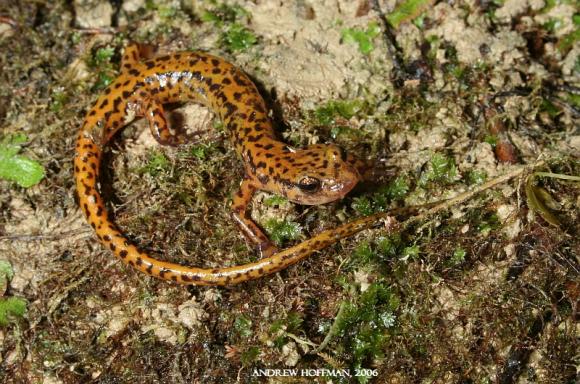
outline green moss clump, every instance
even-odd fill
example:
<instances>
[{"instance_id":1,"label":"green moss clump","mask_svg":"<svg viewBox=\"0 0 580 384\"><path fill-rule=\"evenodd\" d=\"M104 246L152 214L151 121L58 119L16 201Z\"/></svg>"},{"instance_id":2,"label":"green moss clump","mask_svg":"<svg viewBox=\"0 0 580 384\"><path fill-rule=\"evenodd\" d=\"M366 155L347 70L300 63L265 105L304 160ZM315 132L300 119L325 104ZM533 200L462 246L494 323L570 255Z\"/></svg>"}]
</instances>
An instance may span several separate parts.
<instances>
[{"instance_id":1,"label":"green moss clump","mask_svg":"<svg viewBox=\"0 0 580 384\"><path fill-rule=\"evenodd\" d=\"M354 28L343 29L341 32L342 38L345 43L357 43L360 52L366 55L370 54L374 49L373 39L380 34L380 29L379 25L375 22L370 22L366 29Z\"/></svg>"},{"instance_id":2,"label":"green moss clump","mask_svg":"<svg viewBox=\"0 0 580 384\"><path fill-rule=\"evenodd\" d=\"M292 240L296 240L300 237L301 233L301 226L296 222L291 221L287 220L280 220L273 218L265 222L264 228L268 234L270 239L277 245L279 246L287 241Z\"/></svg>"}]
</instances>

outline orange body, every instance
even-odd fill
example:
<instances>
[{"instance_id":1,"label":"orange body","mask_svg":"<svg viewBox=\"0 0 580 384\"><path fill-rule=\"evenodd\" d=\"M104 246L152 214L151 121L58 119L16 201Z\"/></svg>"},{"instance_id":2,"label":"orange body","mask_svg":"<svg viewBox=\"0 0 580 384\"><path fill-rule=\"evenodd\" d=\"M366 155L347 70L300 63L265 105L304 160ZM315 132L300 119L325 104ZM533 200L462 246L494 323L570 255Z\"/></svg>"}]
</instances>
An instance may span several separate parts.
<instances>
[{"instance_id":1,"label":"orange body","mask_svg":"<svg viewBox=\"0 0 580 384\"><path fill-rule=\"evenodd\" d=\"M359 173L338 147L333 145L315 145L302 149L294 149L276 139L264 102L253 83L243 72L222 59L201 52L182 52L141 61L139 46L131 45L125 51L120 75L106 90L86 116L77 140L74 169L77 191L81 208L100 241L125 263L149 275L186 284L209 285L222 285L239 283L278 271L343 238L370 226L382 215L368 217L322 233L287 250L278 251L249 216L247 207L256 190L265 190L285 196L291 201L302 204L321 204L341 198L353 188L359 180ZM154 259L141 251L126 238L109 219L98 186L100 162L103 148L116 131L138 117L147 117L153 135L162 144L177 145L186 141L184 137L173 135L168 128L163 109L163 103L194 101L209 107L217 113L227 127L236 150L244 162L245 176L233 202L232 215L246 237L255 244L264 257L258 262L229 268L207 269L187 267Z\"/></svg>"}]
</instances>

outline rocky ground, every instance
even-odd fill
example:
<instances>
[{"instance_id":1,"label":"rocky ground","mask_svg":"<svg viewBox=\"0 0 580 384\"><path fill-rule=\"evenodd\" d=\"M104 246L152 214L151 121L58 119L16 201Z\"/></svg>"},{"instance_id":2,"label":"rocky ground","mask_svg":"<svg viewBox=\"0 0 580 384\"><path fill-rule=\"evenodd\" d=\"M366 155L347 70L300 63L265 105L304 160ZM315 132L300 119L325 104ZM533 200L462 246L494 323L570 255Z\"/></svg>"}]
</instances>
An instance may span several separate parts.
<instances>
[{"instance_id":1,"label":"rocky ground","mask_svg":"<svg viewBox=\"0 0 580 384\"><path fill-rule=\"evenodd\" d=\"M411 383L570 383L577 380L580 279L578 236L579 176L580 13L574 0L426 1L315 0L273 1L54 1L0 1L0 171L14 175L0 180L0 381L8 383L228 383L232 382ZM163 52L200 49L225 58L249 73L266 99L281 139L297 147L320 142L334 142L371 164L370 177L341 202L304 208L263 192L255 197L251 216L284 248L322 231L374 212L391 211L405 225L394 235L378 227L347 239L274 276L227 288L184 287L143 276L120 263L99 243L76 205L72 169L75 135L93 101L117 75L123 48L131 41L154 44ZM212 267L242 264L258 258L229 218L229 206L243 170L222 126L208 110L193 104L172 106L170 121L198 134L199 140L178 148L159 147L142 120L133 123L114 138L104 162L102 189L117 224L139 245L157 257L189 265ZM476 189L481 191L429 216L417 208ZM19 177L35 169L39 180L26 184ZM511 173L515 177L487 186L499 177Z\"/></svg>"}]
</instances>

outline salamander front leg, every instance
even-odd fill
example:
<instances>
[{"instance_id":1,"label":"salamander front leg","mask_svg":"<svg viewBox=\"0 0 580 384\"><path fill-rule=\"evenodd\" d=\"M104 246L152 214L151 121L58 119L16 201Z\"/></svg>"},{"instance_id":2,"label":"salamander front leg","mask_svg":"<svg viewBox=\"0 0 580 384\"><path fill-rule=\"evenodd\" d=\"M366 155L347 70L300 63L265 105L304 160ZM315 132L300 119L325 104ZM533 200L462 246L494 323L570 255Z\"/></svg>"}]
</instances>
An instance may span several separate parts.
<instances>
[{"instance_id":1,"label":"salamander front leg","mask_svg":"<svg viewBox=\"0 0 580 384\"><path fill-rule=\"evenodd\" d=\"M252 220L248 211L248 206L257 188L254 186L249 178L244 178L240 186L239 190L233 198L232 211L233 209L232 216L242 231L245 236L250 242L254 243L263 257L268 257L278 252L278 250L258 226Z\"/></svg>"},{"instance_id":2,"label":"salamander front leg","mask_svg":"<svg viewBox=\"0 0 580 384\"><path fill-rule=\"evenodd\" d=\"M146 113L146 117L149 123L151 133L158 142L163 145L176 146L186 143L189 139L185 134L173 134L170 130L165 115L163 105L158 101L154 99L149 100L149 101Z\"/></svg>"}]
</instances>

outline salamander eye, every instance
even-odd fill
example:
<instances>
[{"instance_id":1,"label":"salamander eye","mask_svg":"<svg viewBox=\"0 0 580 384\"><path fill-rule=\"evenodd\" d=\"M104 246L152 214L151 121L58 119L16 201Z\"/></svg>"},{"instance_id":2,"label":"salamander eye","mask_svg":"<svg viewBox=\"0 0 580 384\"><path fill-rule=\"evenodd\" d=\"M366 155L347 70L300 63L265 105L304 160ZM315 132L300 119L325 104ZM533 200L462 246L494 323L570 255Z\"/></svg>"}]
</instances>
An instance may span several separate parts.
<instances>
[{"instance_id":1,"label":"salamander eye","mask_svg":"<svg viewBox=\"0 0 580 384\"><path fill-rule=\"evenodd\" d=\"M302 191L306 193L314 193L320 190L321 186L321 181L318 179L313 177L307 176L303 178L302 178L297 185L300 189Z\"/></svg>"}]
</instances>

